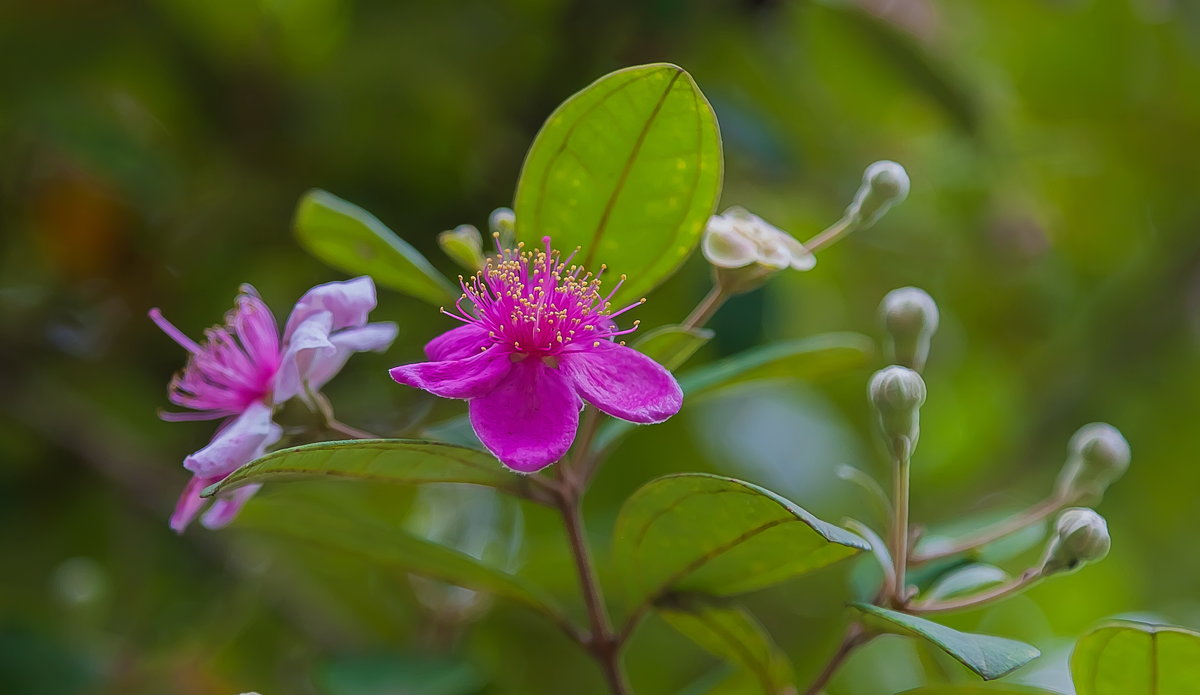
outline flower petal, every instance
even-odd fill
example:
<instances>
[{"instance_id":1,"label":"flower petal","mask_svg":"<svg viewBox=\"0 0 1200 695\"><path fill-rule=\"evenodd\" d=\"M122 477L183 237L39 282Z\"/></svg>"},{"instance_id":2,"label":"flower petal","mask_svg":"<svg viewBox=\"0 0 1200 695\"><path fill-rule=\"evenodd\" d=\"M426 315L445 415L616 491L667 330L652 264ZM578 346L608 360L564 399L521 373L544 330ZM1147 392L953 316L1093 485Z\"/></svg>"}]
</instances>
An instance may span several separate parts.
<instances>
[{"instance_id":1,"label":"flower petal","mask_svg":"<svg viewBox=\"0 0 1200 695\"><path fill-rule=\"evenodd\" d=\"M193 476L181 494L170 520L170 528L177 533L183 533L186 528L198 515L208 501L200 496L201 491L214 482L220 480L220 476L209 477Z\"/></svg>"},{"instance_id":2,"label":"flower petal","mask_svg":"<svg viewBox=\"0 0 1200 695\"><path fill-rule=\"evenodd\" d=\"M255 401L244 412L227 423L214 437L208 445L185 459L183 466L198 476L211 477L215 476L222 477L261 455L266 447L278 441L282 433L282 429L271 420L272 408L261 401Z\"/></svg>"},{"instance_id":3,"label":"flower petal","mask_svg":"<svg viewBox=\"0 0 1200 695\"><path fill-rule=\"evenodd\" d=\"M376 291L372 279L366 275L348 281L332 282L319 285L311 289L300 298L288 319L284 334L285 344L301 324L312 316L322 312L329 312L331 316L331 330L339 330L345 328L365 325L369 312L376 307Z\"/></svg>"},{"instance_id":4,"label":"flower petal","mask_svg":"<svg viewBox=\"0 0 1200 695\"><path fill-rule=\"evenodd\" d=\"M493 348L465 359L417 363L398 366L390 370L391 377L399 383L421 389L438 396L446 398L467 399L480 397L492 391L500 381L506 377L514 366L509 353L497 348Z\"/></svg>"},{"instance_id":5,"label":"flower petal","mask_svg":"<svg viewBox=\"0 0 1200 695\"><path fill-rule=\"evenodd\" d=\"M474 324L466 324L445 332L427 343L425 347L425 352L429 359L435 361L441 361L465 358L480 352L482 348L489 347L493 343L486 330Z\"/></svg>"},{"instance_id":6,"label":"flower petal","mask_svg":"<svg viewBox=\"0 0 1200 695\"><path fill-rule=\"evenodd\" d=\"M712 265L723 268L740 268L757 260L757 249L754 243L742 235L726 220L719 216L714 216L710 221L702 240L702 254Z\"/></svg>"},{"instance_id":7,"label":"flower petal","mask_svg":"<svg viewBox=\"0 0 1200 695\"><path fill-rule=\"evenodd\" d=\"M279 369L276 374L273 390L274 403L280 404L298 395L304 395L304 382L314 365L336 358L337 348L330 339L333 324L331 312L323 311L309 316L294 329L284 345L284 350Z\"/></svg>"},{"instance_id":8,"label":"flower petal","mask_svg":"<svg viewBox=\"0 0 1200 695\"><path fill-rule=\"evenodd\" d=\"M217 498L205 513L201 521L202 525L209 529L217 529L225 526L234 520L242 508L261 487L260 483L239 488L228 494Z\"/></svg>"},{"instance_id":9,"label":"flower petal","mask_svg":"<svg viewBox=\"0 0 1200 695\"><path fill-rule=\"evenodd\" d=\"M481 442L505 465L518 472L529 473L539 470L562 458L570 447L576 434L581 403L562 374L534 358L528 358L513 365L507 378L488 394L469 401L470 422Z\"/></svg>"},{"instance_id":10,"label":"flower petal","mask_svg":"<svg viewBox=\"0 0 1200 695\"><path fill-rule=\"evenodd\" d=\"M661 422L678 412L682 404L682 391L671 373L652 359L633 349L616 343L598 341L588 348L559 355L560 369L582 398L607 414L629 421L645 424Z\"/></svg>"},{"instance_id":11,"label":"flower petal","mask_svg":"<svg viewBox=\"0 0 1200 695\"><path fill-rule=\"evenodd\" d=\"M308 383L313 392L319 390L339 372L351 355L357 352L370 351L382 352L388 348L397 336L398 326L391 322L379 322L335 332L329 336L328 341L334 346L334 351L322 350L314 351L311 360L306 361L306 370L300 374L300 378Z\"/></svg>"}]
</instances>

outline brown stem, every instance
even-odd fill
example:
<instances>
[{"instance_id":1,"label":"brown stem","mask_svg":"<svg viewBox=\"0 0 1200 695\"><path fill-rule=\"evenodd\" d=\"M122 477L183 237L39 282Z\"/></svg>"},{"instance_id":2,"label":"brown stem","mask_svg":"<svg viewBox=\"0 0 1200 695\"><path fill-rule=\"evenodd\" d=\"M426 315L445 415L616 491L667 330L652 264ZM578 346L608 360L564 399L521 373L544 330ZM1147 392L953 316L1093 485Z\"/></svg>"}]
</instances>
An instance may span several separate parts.
<instances>
[{"instance_id":1,"label":"brown stem","mask_svg":"<svg viewBox=\"0 0 1200 695\"><path fill-rule=\"evenodd\" d=\"M681 325L689 329L701 327L708 322L729 297L718 281L708 293L692 311Z\"/></svg>"},{"instance_id":2,"label":"brown stem","mask_svg":"<svg viewBox=\"0 0 1200 695\"><path fill-rule=\"evenodd\" d=\"M859 622L850 624L842 641L821 672L805 692L805 695L818 695L832 678L843 663L856 648L868 642L871 638Z\"/></svg>"},{"instance_id":3,"label":"brown stem","mask_svg":"<svg viewBox=\"0 0 1200 695\"><path fill-rule=\"evenodd\" d=\"M1056 495L1048 498L1024 511L995 524L963 537L946 547L922 553L915 553L909 561L909 565L916 565L962 553L993 542L1020 530L1051 515L1063 507L1066 502L1060 497Z\"/></svg>"},{"instance_id":4,"label":"brown stem","mask_svg":"<svg viewBox=\"0 0 1200 695\"><path fill-rule=\"evenodd\" d=\"M905 608L906 612L916 614L943 613L979 607L1020 592L1027 588L1043 577L1040 568L1031 568L1011 582L997 586L985 592L939 602L928 602L911 604Z\"/></svg>"},{"instance_id":5,"label":"brown stem","mask_svg":"<svg viewBox=\"0 0 1200 695\"><path fill-rule=\"evenodd\" d=\"M808 251L815 254L818 250L823 248L832 244L846 234L853 230L855 226L855 219L847 216L842 218L803 244Z\"/></svg>"}]
</instances>

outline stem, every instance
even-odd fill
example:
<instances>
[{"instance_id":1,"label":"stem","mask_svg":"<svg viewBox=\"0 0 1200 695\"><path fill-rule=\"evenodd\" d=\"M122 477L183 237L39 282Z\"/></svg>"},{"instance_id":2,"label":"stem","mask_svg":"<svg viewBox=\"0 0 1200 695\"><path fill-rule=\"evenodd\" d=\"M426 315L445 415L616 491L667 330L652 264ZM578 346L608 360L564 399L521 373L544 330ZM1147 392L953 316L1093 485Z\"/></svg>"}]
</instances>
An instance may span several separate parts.
<instances>
[{"instance_id":1,"label":"stem","mask_svg":"<svg viewBox=\"0 0 1200 695\"><path fill-rule=\"evenodd\" d=\"M853 622L848 629L842 641L821 672L805 692L805 695L818 695L828 683L853 650L869 641L871 637L866 632L860 622Z\"/></svg>"},{"instance_id":2,"label":"stem","mask_svg":"<svg viewBox=\"0 0 1200 695\"><path fill-rule=\"evenodd\" d=\"M325 422L326 426L331 430L355 439L380 439L382 437L360 429L348 425L330 417Z\"/></svg>"},{"instance_id":3,"label":"stem","mask_svg":"<svg viewBox=\"0 0 1200 695\"><path fill-rule=\"evenodd\" d=\"M902 606L907 599L906 569L908 565L909 498L910 458L910 445L905 441L900 453L894 459L893 465L894 515L892 525L892 552L895 580L895 584L892 599L895 605Z\"/></svg>"},{"instance_id":4,"label":"stem","mask_svg":"<svg viewBox=\"0 0 1200 695\"><path fill-rule=\"evenodd\" d=\"M848 216L843 217L815 236L803 244L808 251L815 254L818 250L830 245L855 229L857 225L855 218Z\"/></svg>"},{"instance_id":5,"label":"stem","mask_svg":"<svg viewBox=\"0 0 1200 695\"><path fill-rule=\"evenodd\" d=\"M708 293L692 311L683 322L682 326L689 329L701 327L708 322L716 312L727 300L729 296L719 282L715 282L713 286Z\"/></svg>"},{"instance_id":6,"label":"stem","mask_svg":"<svg viewBox=\"0 0 1200 695\"><path fill-rule=\"evenodd\" d=\"M1015 594L1021 592L1043 577L1040 568L1031 568L1014 580L1006 584L1002 584L987 591L972 595L939 602L929 602L913 604L906 607L906 611L914 614L925 613L939 613L955 611L978 607Z\"/></svg>"},{"instance_id":7,"label":"stem","mask_svg":"<svg viewBox=\"0 0 1200 695\"><path fill-rule=\"evenodd\" d=\"M574 469L574 475L566 475L579 494L586 489L602 458L601 452L594 452L590 450L601 421L601 414L599 410L593 407L586 407L586 412L583 417L583 421L579 429L580 433L576 445L576 453L570 468Z\"/></svg>"},{"instance_id":8,"label":"stem","mask_svg":"<svg viewBox=\"0 0 1200 695\"><path fill-rule=\"evenodd\" d=\"M1051 515L1063 507L1066 501L1055 495L1007 519L963 537L945 547L922 553L914 554L910 561L910 565L916 565L962 553L993 542L1022 529Z\"/></svg>"}]
</instances>

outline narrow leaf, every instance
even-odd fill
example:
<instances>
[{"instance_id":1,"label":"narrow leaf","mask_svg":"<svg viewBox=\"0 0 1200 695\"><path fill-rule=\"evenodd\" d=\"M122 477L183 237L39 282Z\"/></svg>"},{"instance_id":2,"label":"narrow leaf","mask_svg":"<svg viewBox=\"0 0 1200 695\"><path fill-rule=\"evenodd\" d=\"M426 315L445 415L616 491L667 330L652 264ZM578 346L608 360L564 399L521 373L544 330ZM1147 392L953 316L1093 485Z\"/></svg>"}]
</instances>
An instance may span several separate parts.
<instances>
[{"instance_id":1,"label":"narrow leaf","mask_svg":"<svg viewBox=\"0 0 1200 695\"><path fill-rule=\"evenodd\" d=\"M632 343L632 347L653 359L668 369L673 370L684 364L690 357L713 337L713 332L706 329L688 328L678 325L667 325L651 330Z\"/></svg>"},{"instance_id":2,"label":"narrow leaf","mask_svg":"<svg viewBox=\"0 0 1200 695\"><path fill-rule=\"evenodd\" d=\"M824 567L868 548L867 543L854 534L820 520L788 500L753 484L714 475L690 473L661 477L640 488L622 507L616 522L613 550L616 568L630 590L634 609L676 591L729 595L759 589Z\"/></svg>"},{"instance_id":3,"label":"narrow leaf","mask_svg":"<svg viewBox=\"0 0 1200 695\"><path fill-rule=\"evenodd\" d=\"M1078 695L1195 695L1200 693L1200 633L1176 627L1121 621L1102 626L1079 639L1071 659L1071 670Z\"/></svg>"},{"instance_id":4,"label":"narrow leaf","mask_svg":"<svg viewBox=\"0 0 1200 695\"><path fill-rule=\"evenodd\" d=\"M718 199L723 167L719 133L715 114L689 74L675 65L654 64L623 69L606 75L568 99L552 113L538 133L526 157L516 191L515 207L518 239L540 245L542 237L550 236L559 249L582 248L577 260L594 270L602 263L629 278L617 295L617 302L636 300L670 276L694 249Z\"/></svg>"},{"instance_id":5,"label":"narrow leaf","mask_svg":"<svg viewBox=\"0 0 1200 695\"><path fill-rule=\"evenodd\" d=\"M889 630L922 638L937 646L985 680L993 680L1014 671L1040 655L1040 651L1032 646L1018 641L992 636L961 632L926 619L864 603L850 604L867 615L877 618L884 628Z\"/></svg>"},{"instance_id":6,"label":"narrow leaf","mask_svg":"<svg viewBox=\"0 0 1200 695\"><path fill-rule=\"evenodd\" d=\"M313 189L304 194L297 207L293 224L295 235L303 247L314 256L333 267L348 273L370 275L378 284L438 305L454 300L459 293L416 249L399 237L374 216L362 208L320 189Z\"/></svg>"}]
</instances>

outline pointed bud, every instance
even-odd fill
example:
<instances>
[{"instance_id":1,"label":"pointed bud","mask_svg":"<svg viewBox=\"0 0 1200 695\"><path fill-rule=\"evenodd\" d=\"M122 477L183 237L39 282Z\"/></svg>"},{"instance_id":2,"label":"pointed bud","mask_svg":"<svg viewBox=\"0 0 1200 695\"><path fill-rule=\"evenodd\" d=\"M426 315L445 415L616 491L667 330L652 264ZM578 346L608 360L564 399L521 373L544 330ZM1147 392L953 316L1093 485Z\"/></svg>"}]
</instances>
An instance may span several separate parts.
<instances>
[{"instance_id":1,"label":"pointed bud","mask_svg":"<svg viewBox=\"0 0 1200 695\"><path fill-rule=\"evenodd\" d=\"M936 303L925 291L915 287L904 287L889 292L880 304L880 312L888 337L888 350L894 362L919 371L923 370L929 352L931 340L938 328L939 312Z\"/></svg>"},{"instance_id":2,"label":"pointed bud","mask_svg":"<svg viewBox=\"0 0 1200 695\"><path fill-rule=\"evenodd\" d=\"M1043 575L1070 573L1089 563L1096 562L1102 559L1108 554L1111 543L1105 520L1093 510L1086 508L1070 508L1062 512L1056 521L1054 535L1048 544L1042 560L1041 571Z\"/></svg>"},{"instance_id":3,"label":"pointed bud","mask_svg":"<svg viewBox=\"0 0 1200 695\"><path fill-rule=\"evenodd\" d=\"M1056 484L1056 492L1063 500L1080 503L1096 504L1101 500L1107 488L1127 471L1131 457L1131 448L1119 430L1105 423L1091 423L1080 428L1072 437L1068 445L1069 454Z\"/></svg>"},{"instance_id":4,"label":"pointed bud","mask_svg":"<svg viewBox=\"0 0 1200 695\"><path fill-rule=\"evenodd\" d=\"M904 200L908 195L910 183L905 169L896 162L882 160L869 165L864 173L863 181L846 213L846 217L856 220L860 229L869 227L885 214L890 207Z\"/></svg>"},{"instance_id":5,"label":"pointed bud","mask_svg":"<svg viewBox=\"0 0 1200 695\"><path fill-rule=\"evenodd\" d=\"M878 416L881 429L891 453L898 458L907 459L919 440L919 410L926 398L926 385L918 373L906 367L894 365L875 372L870 382L869 396Z\"/></svg>"},{"instance_id":6,"label":"pointed bud","mask_svg":"<svg viewBox=\"0 0 1200 695\"><path fill-rule=\"evenodd\" d=\"M489 231L498 241L498 248L505 249L516 248L516 219L514 211L509 208L496 208L489 217Z\"/></svg>"},{"instance_id":7,"label":"pointed bud","mask_svg":"<svg viewBox=\"0 0 1200 695\"><path fill-rule=\"evenodd\" d=\"M482 238L477 228L472 225L464 225L457 226L454 230L441 232L437 238L438 243L443 252L458 264L474 273L483 266Z\"/></svg>"}]
</instances>

